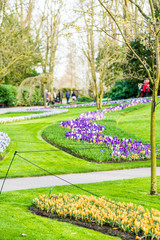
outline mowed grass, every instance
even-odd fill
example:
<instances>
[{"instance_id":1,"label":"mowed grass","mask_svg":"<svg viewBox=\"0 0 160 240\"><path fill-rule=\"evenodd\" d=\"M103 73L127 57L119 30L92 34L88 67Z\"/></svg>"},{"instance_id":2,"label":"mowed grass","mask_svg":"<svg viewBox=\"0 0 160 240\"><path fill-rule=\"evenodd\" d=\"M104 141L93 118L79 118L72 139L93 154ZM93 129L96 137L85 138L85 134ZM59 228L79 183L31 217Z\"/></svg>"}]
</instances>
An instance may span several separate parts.
<instances>
[{"instance_id":1,"label":"mowed grass","mask_svg":"<svg viewBox=\"0 0 160 240\"><path fill-rule=\"evenodd\" d=\"M121 240L117 237L111 237L102 233L91 230L85 228L79 227L70 223L66 223L51 219L46 218L32 214L27 208L32 204L32 200L40 195L46 194L48 195L50 191L50 188L41 188L39 189L33 189L22 191L4 192L0 197L1 212L0 217L0 239L5 240L17 240L22 238L22 233L26 234L25 239L30 240L42 239L47 240L53 239L56 240L78 240L82 239L89 240L93 239L96 240ZM153 208L160 210L159 200L160 202L160 196L153 196L149 195L150 189L150 178L141 178L137 179L125 180L112 181L90 184L84 184L78 185L81 187L99 196L104 196L108 199L123 202L133 202L134 204L141 205L150 210ZM83 191L72 186L59 186L52 189L52 193L58 194L59 193L71 193L75 195L80 194L91 195ZM158 192L160 192L160 177L158 177Z\"/></svg>"},{"instance_id":2,"label":"mowed grass","mask_svg":"<svg viewBox=\"0 0 160 240\"><path fill-rule=\"evenodd\" d=\"M137 111L133 112L131 112L125 115L121 115L118 122L118 127L119 127L125 131L132 135L133 134L138 136L142 139L144 139L144 141L149 142L150 138L150 111L151 113L150 105L146 105L146 107L141 109L137 109ZM160 105L157 106L156 115L156 145L159 152L160 154Z\"/></svg>"},{"instance_id":3,"label":"mowed grass","mask_svg":"<svg viewBox=\"0 0 160 240\"><path fill-rule=\"evenodd\" d=\"M11 112L0 114L0 118L13 117L24 116L38 113L42 113L45 111L29 111L31 112L28 111L26 112Z\"/></svg>"},{"instance_id":4,"label":"mowed grass","mask_svg":"<svg viewBox=\"0 0 160 240\"><path fill-rule=\"evenodd\" d=\"M20 121L0 125L0 131L7 133L11 139L9 151L0 163L0 176L2 179L5 175L11 160L15 151L18 151L18 154L24 158L29 160L54 174L73 173L97 171L103 171L116 169L120 169L142 167L150 167L150 161L115 163L99 164L75 157L65 152L60 150L44 141L41 136L45 128L47 132L51 133L51 137L56 138L67 146L66 144L73 146L76 145L76 152L81 148L84 143L76 142L65 139L64 132L67 130L58 127L59 122L64 120L78 118L80 113L90 111L95 111L96 107L84 107L82 108L75 108L71 109L66 113L55 115L49 117L37 119ZM119 137L125 137L135 139L140 139L142 138L138 135L140 131L137 131L136 134L132 133L125 129L119 127L119 120L125 113L125 116L132 113L136 114L137 111L141 112L142 110L149 109L150 103L128 108L122 111L110 113L106 114L106 119L102 121L99 121L99 124L106 125L106 128L104 132L107 135L116 135ZM45 175L49 174L41 169L37 168L24 160L17 155L13 163L9 173L9 177L16 177ZM85 143L85 148L88 144L89 148L81 150L86 154L96 155L97 162L102 160L106 157L105 154L100 152L99 144L97 149L94 150L92 145ZM55 126L54 131L50 131L50 126L52 130L52 125ZM156 165L160 166L160 160L158 160ZM144 137L142 140L147 141Z\"/></svg>"}]
</instances>

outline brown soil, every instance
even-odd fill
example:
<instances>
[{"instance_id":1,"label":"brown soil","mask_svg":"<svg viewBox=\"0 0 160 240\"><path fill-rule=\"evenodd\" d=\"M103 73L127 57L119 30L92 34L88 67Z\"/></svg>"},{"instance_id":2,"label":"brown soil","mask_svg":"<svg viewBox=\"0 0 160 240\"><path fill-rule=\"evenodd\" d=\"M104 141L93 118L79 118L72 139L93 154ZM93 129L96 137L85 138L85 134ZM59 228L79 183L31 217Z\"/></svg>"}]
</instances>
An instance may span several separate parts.
<instances>
[{"instance_id":1,"label":"brown soil","mask_svg":"<svg viewBox=\"0 0 160 240\"><path fill-rule=\"evenodd\" d=\"M33 205L28 208L33 214L34 214L53 219L56 219L57 221L66 222L83 227L90 229L92 229L96 231L98 231L104 234L107 234L111 236L115 236L120 238L123 240L135 240L136 238L135 234L133 233L126 233L122 231L115 227L112 228L109 224L103 225L105 226L100 226L98 225L94 222L81 222L83 221L67 218L59 218L58 215L54 214L51 214L41 210L37 208Z\"/></svg>"},{"instance_id":2,"label":"brown soil","mask_svg":"<svg viewBox=\"0 0 160 240\"><path fill-rule=\"evenodd\" d=\"M80 155L73 152L69 149L63 146L62 146L50 141L42 134L42 137L45 141L59 149L66 152L71 155L78 158L86 160L90 162L93 162L97 164L102 164L113 163L132 162L143 161L147 161L152 159L146 159L132 160L128 160L126 161L122 159L118 161L118 162L114 160L112 161L104 161L102 162L96 161L93 159L88 158ZM159 159L158 157L157 159Z\"/></svg>"}]
</instances>

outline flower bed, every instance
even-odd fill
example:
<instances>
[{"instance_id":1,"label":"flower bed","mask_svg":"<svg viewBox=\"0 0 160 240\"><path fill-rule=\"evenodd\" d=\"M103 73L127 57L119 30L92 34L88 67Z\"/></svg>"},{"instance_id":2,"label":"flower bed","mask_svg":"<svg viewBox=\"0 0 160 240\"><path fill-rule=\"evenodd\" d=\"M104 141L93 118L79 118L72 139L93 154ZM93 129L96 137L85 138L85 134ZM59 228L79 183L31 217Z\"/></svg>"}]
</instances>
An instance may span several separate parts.
<instances>
[{"instance_id":1,"label":"flower bed","mask_svg":"<svg viewBox=\"0 0 160 240\"><path fill-rule=\"evenodd\" d=\"M86 222L90 222L95 223L102 226L108 224L113 227L117 227L122 230L126 232L133 233L138 236L144 239L160 239L160 211L152 209L151 211L145 209L141 206L137 206L132 203L117 203L113 201L107 200L103 197L102 198L98 198L91 196L79 195L75 196L64 194L65 195L60 194L58 195L52 194L49 198L45 195L39 197L34 199L33 202L36 207L37 208L49 214L56 214L60 218L69 218L79 220Z\"/></svg>"},{"instance_id":2,"label":"flower bed","mask_svg":"<svg viewBox=\"0 0 160 240\"><path fill-rule=\"evenodd\" d=\"M5 149L9 146L10 140L9 136L5 133L1 132L0 133L0 156L2 152L3 153Z\"/></svg>"},{"instance_id":3,"label":"flower bed","mask_svg":"<svg viewBox=\"0 0 160 240\"><path fill-rule=\"evenodd\" d=\"M127 103L143 103L151 101L151 99L149 98L136 98L134 99L128 99L120 100L112 101L102 102L102 104L103 106L108 105L117 104L129 102ZM54 106L50 108L69 108L82 107L87 107L94 106L98 105L94 102L91 103L77 104L68 105L64 106L56 106L54 107Z\"/></svg>"},{"instance_id":4,"label":"flower bed","mask_svg":"<svg viewBox=\"0 0 160 240\"><path fill-rule=\"evenodd\" d=\"M47 112L34 114L23 116L12 117L0 118L0 123L4 123L16 121L21 120L30 119L44 117L50 116L52 115L61 113L69 111L66 109L53 109L55 110L51 109L53 110L50 109L48 112L48 110L46 111Z\"/></svg>"},{"instance_id":5,"label":"flower bed","mask_svg":"<svg viewBox=\"0 0 160 240\"><path fill-rule=\"evenodd\" d=\"M70 139L74 139L80 141L86 141L92 143L101 144L105 144L112 151L110 154L112 158L113 159L118 161L123 159L124 160L133 160L144 159L149 157L151 152L150 145L151 144L145 144L140 141L133 141L130 139L122 138L124 139L118 139L117 136L111 137L113 136L102 135L101 133L104 129L105 127L95 123L92 123L92 121L104 119L105 115L103 114L114 111L118 111L129 107L132 106L150 101L149 99L143 99L143 101L132 101L132 103L115 106L112 106L108 108L101 111L97 111L84 113L80 114L80 118L75 119L70 121L64 121L59 124L60 127L65 127L72 130L65 134L66 137Z\"/></svg>"}]
</instances>

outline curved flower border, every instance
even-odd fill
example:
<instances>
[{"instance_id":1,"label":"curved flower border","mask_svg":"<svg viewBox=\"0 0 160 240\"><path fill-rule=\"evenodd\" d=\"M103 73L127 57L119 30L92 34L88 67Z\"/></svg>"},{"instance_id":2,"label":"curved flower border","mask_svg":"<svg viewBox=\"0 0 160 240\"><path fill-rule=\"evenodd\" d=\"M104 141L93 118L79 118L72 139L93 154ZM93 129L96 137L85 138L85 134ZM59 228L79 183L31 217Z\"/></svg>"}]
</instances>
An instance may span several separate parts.
<instances>
[{"instance_id":1,"label":"curved flower border","mask_svg":"<svg viewBox=\"0 0 160 240\"><path fill-rule=\"evenodd\" d=\"M118 104L125 103L129 103L138 102L136 103L141 102L139 103L151 101L151 98L147 97L148 98L142 98L128 99L118 100L112 101L102 102L102 104L103 106L108 105ZM68 108L83 107L87 107L94 106L98 105L94 102L90 103L78 104L73 104L65 106L56 106L50 107L54 109L64 108Z\"/></svg>"},{"instance_id":2,"label":"curved flower border","mask_svg":"<svg viewBox=\"0 0 160 240\"><path fill-rule=\"evenodd\" d=\"M144 103L149 102L152 100L150 99L137 99L132 101L132 102L128 104L124 104L113 106L110 107L101 111L97 111L84 113L80 114L80 117L76 119L69 121L64 121L59 124L60 127L65 127L72 130L65 134L66 137L70 139L74 139L80 141L86 141L92 143L100 144L104 144L113 151L110 154L112 158L112 160L116 160L119 161L120 159L127 160L131 160L144 159L149 157L151 152L150 145L151 144L147 144L140 142L142 141L133 141L130 139L122 138L124 139L118 139L117 136L111 137L113 136L101 135L101 133L105 127L95 123L92 123L93 121L102 119L106 118L104 114L110 112L114 111L118 111L135 105Z\"/></svg>"}]
</instances>

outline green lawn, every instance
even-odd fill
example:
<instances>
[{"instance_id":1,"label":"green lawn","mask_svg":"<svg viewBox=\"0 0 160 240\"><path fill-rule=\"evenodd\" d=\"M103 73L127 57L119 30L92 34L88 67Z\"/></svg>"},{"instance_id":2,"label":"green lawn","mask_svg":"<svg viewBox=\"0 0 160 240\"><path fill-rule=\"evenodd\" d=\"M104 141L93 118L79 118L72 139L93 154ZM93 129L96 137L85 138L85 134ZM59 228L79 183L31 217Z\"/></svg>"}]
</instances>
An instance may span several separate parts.
<instances>
[{"instance_id":1,"label":"green lawn","mask_svg":"<svg viewBox=\"0 0 160 240\"><path fill-rule=\"evenodd\" d=\"M118 127L126 131L130 134L132 135L133 134L138 136L145 141L149 142L150 130L150 105L146 105L146 107L141 109L138 109L137 111L129 113L120 117L118 123ZM158 150L160 151L160 107L158 104L156 115L156 142Z\"/></svg>"},{"instance_id":2,"label":"green lawn","mask_svg":"<svg viewBox=\"0 0 160 240\"><path fill-rule=\"evenodd\" d=\"M22 238L21 236L24 232L27 236L26 235L25 239L30 240L43 239L48 240L52 239L59 240L78 240L83 239L88 240L92 239L97 240L101 239L108 240L117 240L120 238L111 237L98 232L73 225L69 223L59 222L56 220L49 219L32 214L27 208L32 204L32 199L40 195L49 193L50 188L42 188L40 189L34 189L22 191L4 192L0 197L1 212L0 217L0 239L5 240L17 240ZM160 196L152 196L148 194L150 191L150 178L138 178L140 179L123 180L90 184L84 184L78 185L85 189L95 193L100 196L104 196L108 199L124 202L133 202L134 204L141 205L149 209L154 208L160 210L159 200L160 202ZM66 193L64 192L75 194L88 194L72 186L60 186L52 188L52 193ZM160 177L158 177L158 190L160 193Z\"/></svg>"},{"instance_id":3,"label":"green lawn","mask_svg":"<svg viewBox=\"0 0 160 240\"><path fill-rule=\"evenodd\" d=\"M45 118L29 120L5 124L0 124L0 131L8 133L12 141L9 149L10 151L2 161L0 161L0 177L3 178L4 177L10 162L15 151L34 151L55 150L50 152L27 152L20 155L37 164L55 174L83 172L100 171L108 170L129 168L144 167L150 167L150 161L131 162L121 163L115 163L99 164L74 157L71 155L59 150L45 142L41 137L41 135L45 128L53 124L57 126L52 136L58 136L58 133L62 130L67 131L58 127L58 123L63 120L72 119L78 117L80 112L93 111L97 109L94 107L83 108L75 108L71 109L66 113L55 115ZM124 125L121 127L119 125L123 116L127 117L134 113L136 118L136 111L139 114L149 110L150 104L146 104L129 108L119 112L114 112L106 114L106 119L98 123L106 125L106 129L103 133L110 135L118 134L119 137L130 137L130 136L134 139L141 139L140 133L142 132L140 130L135 133L128 132L129 129L123 129ZM16 157L9 174L9 177L26 176L30 176L47 175L44 171L35 167L24 161L20 158ZM99 152L98 148L97 159L105 157L103 153ZM148 141L149 137L145 131L143 140ZM89 145L91 151L81 149L86 152L91 152L94 150L90 147L93 145ZM70 140L66 140L73 146L74 142ZM157 161L158 166L160 166L160 160ZM60 140L66 141L65 137L61 135L64 138ZM77 145L82 144L80 143L76 143ZM157 116L159 115L157 110ZM158 117L156 121L159 121Z\"/></svg>"},{"instance_id":4,"label":"green lawn","mask_svg":"<svg viewBox=\"0 0 160 240\"><path fill-rule=\"evenodd\" d=\"M11 117L12 117L24 116L38 113L42 113L45 111L29 111L31 112L28 111L26 112L11 112L0 114L0 118Z\"/></svg>"}]
</instances>

